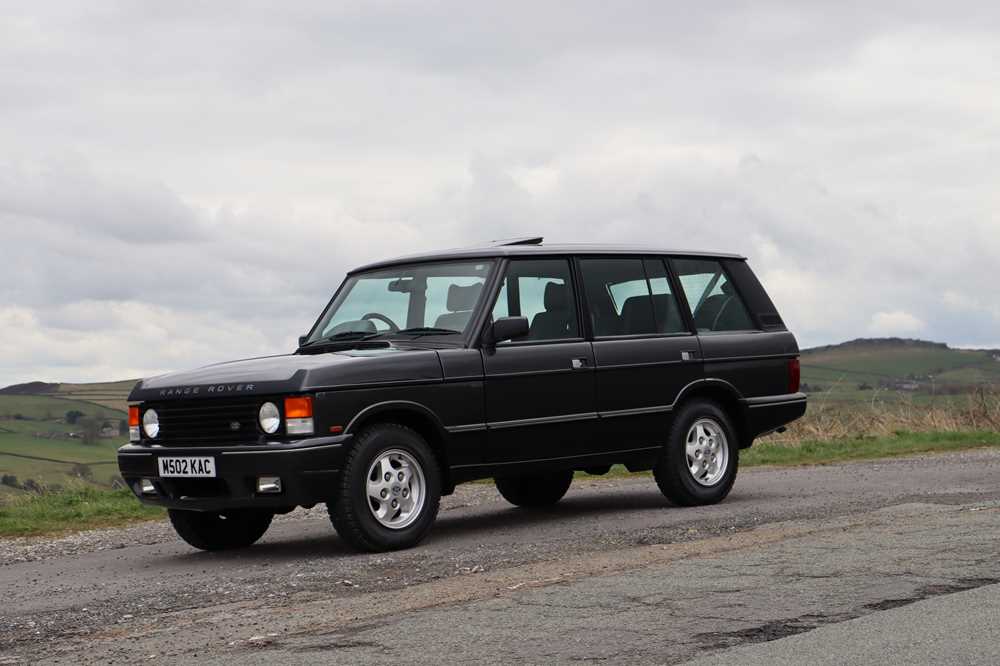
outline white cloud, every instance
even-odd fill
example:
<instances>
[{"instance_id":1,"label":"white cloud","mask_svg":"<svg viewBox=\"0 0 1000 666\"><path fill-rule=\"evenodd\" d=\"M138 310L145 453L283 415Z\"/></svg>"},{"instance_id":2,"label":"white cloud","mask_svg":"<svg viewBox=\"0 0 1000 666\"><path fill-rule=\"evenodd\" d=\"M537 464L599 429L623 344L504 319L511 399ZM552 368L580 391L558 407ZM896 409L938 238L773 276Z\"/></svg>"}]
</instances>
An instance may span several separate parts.
<instances>
[{"instance_id":1,"label":"white cloud","mask_svg":"<svg viewBox=\"0 0 1000 666\"><path fill-rule=\"evenodd\" d=\"M898 310L887 312L877 312L872 316L868 331L879 336L898 336L918 333L926 329L926 324L920 319L907 312Z\"/></svg>"},{"instance_id":2,"label":"white cloud","mask_svg":"<svg viewBox=\"0 0 1000 666\"><path fill-rule=\"evenodd\" d=\"M939 3L915 3L905 14L861 1L822 6L776 0L680 8L663 2L579 3L568 13L562 3L296 3L290 6L213 3L103 6L38 0L0 18L0 306L8 326L0 336L0 384L33 379L105 379L287 348L308 327L348 268L380 257L516 235L542 234L554 240L626 242L746 253L804 347L885 331L975 346L996 339L1000 285L991 274L1000 249L999 98L995 82L1000 4L975 2L959 12Z\"/></svg>"}]
</instances>

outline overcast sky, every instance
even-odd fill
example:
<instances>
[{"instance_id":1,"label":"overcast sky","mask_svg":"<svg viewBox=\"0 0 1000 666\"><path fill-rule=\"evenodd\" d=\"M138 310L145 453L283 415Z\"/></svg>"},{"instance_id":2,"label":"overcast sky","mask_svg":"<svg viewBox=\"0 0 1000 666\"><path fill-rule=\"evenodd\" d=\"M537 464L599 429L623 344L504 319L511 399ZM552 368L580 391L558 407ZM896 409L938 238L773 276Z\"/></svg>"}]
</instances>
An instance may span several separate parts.
<instances>
[{"instance_id":1,"label":"overcast sky","mask_svg":"<svg viewBox=\"0 0 1000 666\"><path fill-rule=\"evenodd\" d=\"M90 381L135 377L238 357L287 351L309 327L348 268L369 260L515 235L540 234L553 241L630 242L745 253L803 347L875 335L919 337L968 346L1000 347L1000 7L997 3L613 2L393 3L71 2L0 3L0 385L29 380Z\"/></svg>"}]
</instances>

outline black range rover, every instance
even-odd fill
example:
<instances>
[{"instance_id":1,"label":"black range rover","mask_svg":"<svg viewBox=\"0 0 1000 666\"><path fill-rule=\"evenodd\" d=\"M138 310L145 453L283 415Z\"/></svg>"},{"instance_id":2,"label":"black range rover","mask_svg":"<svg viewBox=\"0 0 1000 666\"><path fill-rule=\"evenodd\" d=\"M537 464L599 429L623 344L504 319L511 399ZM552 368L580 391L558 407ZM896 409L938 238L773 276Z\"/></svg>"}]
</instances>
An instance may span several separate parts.
<instances>
[{"instance_id":1,"label":"black range rover","mask_svg":"<svg viewBox=\"0 0 1000 666\"><path fill-rule=\"evenodd\" d=\"M142 380L130 394L130 442L117 453L121 474L141 501L167 507L177 533L192 546L209 550L251 545L263 535L275 514L323 502L339 535L358 548L378 551L418 544L434 522L440 498L464 481L493 477L502 496L522 508L551 505L565 494L577 469L600 475L619 463L633 471L650 469L663 495L677 505L709 504L725 499L735 481L740 450L805 413L807 396L799 392L798 345L743 257L727 254L658 250L647 247L544 245L536 238L385 261L352 270L295 353L226 363Z\"/></svg>"}]
</instances>

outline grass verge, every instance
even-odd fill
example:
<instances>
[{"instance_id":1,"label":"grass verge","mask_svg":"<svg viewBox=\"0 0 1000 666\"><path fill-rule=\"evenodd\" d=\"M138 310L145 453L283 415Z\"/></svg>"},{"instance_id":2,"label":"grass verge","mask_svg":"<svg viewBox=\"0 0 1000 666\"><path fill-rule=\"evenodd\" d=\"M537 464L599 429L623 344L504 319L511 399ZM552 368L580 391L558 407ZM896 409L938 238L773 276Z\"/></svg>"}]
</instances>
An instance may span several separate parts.
<instances>
[{"instance_id":1,"label":"grass verge","mask_svg":"<svg viewBox=\"0 0 1000 666\"><path fill-rule=\"evenodd\" d=\"M810 440L794 443L764 440L756 442L751 449L741 451L739 464L741 468L766 465L783 466L794 466L824 464L854 460L863 460L887 458L925 453L954 451L987 447L1000 447L1000 432L992 431L957 432L912 432L900 431L892 435L880 437L846 438L820 441ZM607 474L597 478L633 476L622 466L617 465ZM592 476L579 471L576 478L584 478ZM634 475L646 474L649 472L638 472Z\"/></svg>"},{"instance_id":2,"label":"grass verge","mask_svg":"<svg viewBox=\"0 0 1000 666\"><path fill-rule=\"evenodd\" d=\"M119 526L133 522L161 518L166 514L163 509L142 505L128 489L110 490L80 484L57 492L41 494L30 494L5 497L0 505L0 536L30 536L75 531L108 526Z\"/></svg>"},{"instance_id":3,"label":"grass verge","mask_svg":"<svg viewBox=\"0 0 1000 666\"><path fill-rule=\"evenodd\" d=\"M808 440L793 444L763 440L754 444L752 448L741 453L740 466L771 465L801 465L830 463L842 461L884 458L932 452L943 452L975 448L1000 446L1000 432L990 431L960 432L914 432L900 431L890 436L836 439L822 441Z\"/></svg>"}]
</instances>

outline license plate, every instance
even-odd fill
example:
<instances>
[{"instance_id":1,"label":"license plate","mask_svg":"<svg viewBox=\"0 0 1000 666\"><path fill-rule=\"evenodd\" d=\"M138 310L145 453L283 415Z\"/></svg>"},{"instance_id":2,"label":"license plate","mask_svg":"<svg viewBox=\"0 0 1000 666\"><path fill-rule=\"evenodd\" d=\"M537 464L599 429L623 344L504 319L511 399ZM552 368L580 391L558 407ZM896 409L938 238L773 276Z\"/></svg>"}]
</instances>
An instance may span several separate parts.
<instances>
[{"instance_id":1,"label":"license plate","mask_svg":"<svg viewBox=\"0 0 1000 666\"><path fill-rule=\"evenodd\" d=\"M158 459L159 477L216 477L216 472L213 457L160 457Z\"/></svg>"}]
</instances>

